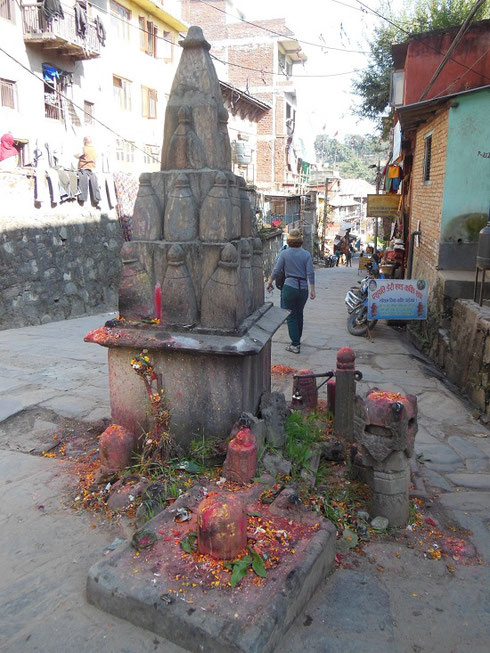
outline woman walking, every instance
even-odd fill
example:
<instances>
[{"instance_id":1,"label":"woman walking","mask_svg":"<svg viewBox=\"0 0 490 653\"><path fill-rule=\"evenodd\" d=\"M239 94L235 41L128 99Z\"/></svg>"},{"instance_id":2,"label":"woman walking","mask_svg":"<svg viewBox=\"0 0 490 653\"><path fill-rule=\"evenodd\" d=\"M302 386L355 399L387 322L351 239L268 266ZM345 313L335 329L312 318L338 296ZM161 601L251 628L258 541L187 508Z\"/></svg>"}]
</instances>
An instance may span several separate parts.
<instances>
[{"instance_id":1,"label":"woman walking","mask_svg":"<svg viewBox=\"0 0 490 653\"><path fill-rule=\"evenodd\" d=\"M308 281L310 285L310 299L315 299L315 282L313 264L311 254L301 247L303 240L300 230L292 229L287 238L288 248L280 253L270 277L266 285L267 290L271 291L273 281L283 275L285 279L281 294L281 302L284 307L291 311L287 319L288 328L291 344L287 346L286 350L296 354L300 354L300 346L303 329L303 312L308 296Z\"/></svg>"}]
</instances>

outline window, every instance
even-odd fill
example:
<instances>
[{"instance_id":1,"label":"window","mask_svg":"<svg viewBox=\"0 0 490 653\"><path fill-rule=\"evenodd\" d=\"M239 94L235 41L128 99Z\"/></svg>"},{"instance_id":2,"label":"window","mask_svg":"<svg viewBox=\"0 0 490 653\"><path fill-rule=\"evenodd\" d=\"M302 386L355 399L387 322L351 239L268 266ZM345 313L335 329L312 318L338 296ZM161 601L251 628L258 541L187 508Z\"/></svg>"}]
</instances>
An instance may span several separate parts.
<instances>
[{"instance_id":1,"label":"window","mask_svg":"<svg viewBox=\"0 0 490 653\"><path fill-rule=\"evenodd\" d=\"M15 109L17 104L16 97L16 86L15 82L8 80L0 78L0 106Z\"/></svg>"},{"instance_id":2,"label":"window","mask_svg":"<svg viewBox=\"0 0 490 653\"><path fill-rule=\"evenodd\" d=\"M112 0L110 1L111 16L111 22L113 30L117 37L123 40L130 40L130 26L131 12L123 6Z\"/></svg>"},{"instance_id":3,"label":"window","mask_svg":"<svg viewBox=\"0 0 490 653\"><path fill-rule=\"evenodd\" d=\"M134 163L134 156L135 148L134 143L121 139L116 139L116 157L117 161L130 163Z\"/></svg>"},{"instance_id":4,"label":"window","mask_svg":"<svg viewBox=\"0 0 490 653\"><path fill-rule=\"evenodd\" d=\"M86 101L84 101L84 124L86 125L90 125L94 123L93 118L94 104L90 102Z\"/></svg>"},{"instance_id":5,"label":"window","mask_svg":"<svg viewBox=\"0 0 490 653\"><path fill-rule=\"evenodd\" d=\"M430 175L431 171L431 154L432 136L432 132L424 136L424 152L423 175L423 182L429 182L431 177Z\"/></svg>"},{"instance_id":6,"label":"window","mask_svg":"<svg viewBox=\"0 0 490 653\"><path fill-rule=\"evenodd\" d=\"M279 51L278 56L278 72L281 74L285 74L289 76L292 74L292 63L290 59L283 53Z\"/></svg>"},{"instance_id":7,"label":"window","mask_svg":"<svg viewBox=\"0 0 490 653\"><path fill-rule=\"evenodd\" d=\"M66 76L64 75L64 71L58 69L50 64L44 63L42 64L44 84L44 93L45 117L54 120L64 120L64 110L63 99L60 93L62 86L62 79L66 80Z\"/></svg>"},{"instance_id":8,"label":"window","mask_svg":"<svg viewBox=\"0 0 490 653\"><path fill-rule=\"evenodd\" d=\"M152 22L147 20L143 17L139 17L140 37L140 48L149 55L155 57L157 56L157 50L158 28Z\"/></svg>"},{"instance_id":9,"label":"window","mask_svg":"<svg viewBox=\"0 0 490 653\"><path fill-rule=\"evenodd\" d=\"M120 109L122 111L126 111L130 112L132 110L131 99L131 82L117 76L113 76L113 91L115 103Z\"/></svg>"},{"instance_id":10,"label":"window","mask_svg":"<svg viewBox=\"0 0 490 653\"><path fill-rule=\"evenodd\" d=\"M155 145L144 145L144 163L148 165L153 165L159 162L159 157L160 155L159 150L159 146Z\"/></svg>"},{"instance_id":11,"label":"window","mask_svg":"<svg viewBox=\"0 0 490 653\"><path fill-rule=\"evenodd\" d=\"M146 87L142 86L142 114L144 118L155 119L157 118L157 91Z\"/></svg>"},{"instance_id":12,"label":"window","mask_svg":"<svg viewBox=\"0 0 490 653\"><path fill-rule=\"evenodd\" d=\"M174 41L173 34L169 31L164 31L162 37L158 41L158 58L164 59L169 61L173 61L173 47Z\"/></svg>"},{"instance_id":13,"label":"window","mask_svg":"<svg viewBox=\"0 0 490 653\"><path fill-rule=\"evenodd\" d=\"M8 20L14 20L13 0L0 0L0 17L4 18Z\"/></svg>"}]
</instances>

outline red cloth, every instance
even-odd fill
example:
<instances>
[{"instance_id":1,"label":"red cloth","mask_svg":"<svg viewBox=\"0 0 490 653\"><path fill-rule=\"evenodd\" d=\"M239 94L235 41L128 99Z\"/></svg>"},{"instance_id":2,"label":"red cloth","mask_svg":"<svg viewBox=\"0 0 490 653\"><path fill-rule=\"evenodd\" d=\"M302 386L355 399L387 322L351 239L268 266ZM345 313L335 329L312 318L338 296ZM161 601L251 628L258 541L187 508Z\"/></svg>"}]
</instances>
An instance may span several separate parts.
<instances>
[{"instance_id":1,"label":"red cloth","mask_svg":"<svg viewBox=\"0 0 490 653\"><path fill-rule=\"evenodd\" d=\"M5 134L1 137L0 144L0 162L10 157L18 155L18 151L13 144L14 140L12 134Z\"/></svg>"}]
</instances>

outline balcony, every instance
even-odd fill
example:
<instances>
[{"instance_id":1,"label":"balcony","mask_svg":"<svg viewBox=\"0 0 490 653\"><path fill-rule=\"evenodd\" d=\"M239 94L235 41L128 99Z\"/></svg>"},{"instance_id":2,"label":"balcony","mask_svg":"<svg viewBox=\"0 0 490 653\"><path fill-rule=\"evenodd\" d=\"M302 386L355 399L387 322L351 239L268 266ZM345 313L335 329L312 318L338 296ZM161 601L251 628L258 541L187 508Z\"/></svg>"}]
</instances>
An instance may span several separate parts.
<instances>
[{"instance_id":1,"label":"balcony","mask_svg":"<svg viewBox=\"0 0 490 653\"><path fill-rule=\"evenodd\" d=\"M100 56L101 46L94 21L89 18L85 37L80 36L77 32L74 14L65 12L64 18L56 17L48 22L43 13L42 7L35 5L22 7L24 39L25 43L38 44L46 50L51 50L60 55L71 57L78 60L86 60Z\"/></svg>"}]
</instances>

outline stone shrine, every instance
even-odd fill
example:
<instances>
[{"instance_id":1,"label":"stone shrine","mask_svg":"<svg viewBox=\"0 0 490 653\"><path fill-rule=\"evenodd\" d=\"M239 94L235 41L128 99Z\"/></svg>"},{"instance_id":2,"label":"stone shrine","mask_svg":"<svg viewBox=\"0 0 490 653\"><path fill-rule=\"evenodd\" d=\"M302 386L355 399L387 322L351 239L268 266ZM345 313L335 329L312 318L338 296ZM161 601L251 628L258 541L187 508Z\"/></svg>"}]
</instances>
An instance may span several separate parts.
<instances>
[{"instance_id":1,"label":"stone shrine","mask_svg":"<svg viewBox=\"0 0 490 653\"><path fill-rule=\"evenodd\" d=\"M129 363L143 349L147 349L157 371L162 374L164 388L171 411L171 431L182 444L187 444L196 432L225 437L241 412L257 412L261 395L270 389L270 355L271 337L287 316L287 312L264 301L264 285L261 241L254 232L252 212L245 181L232 173L230 143L227 127L228 114L223 104L218 79L209 54L210 47L199 27L191 27L181 43L183 50L166 109L161 172L142 174L133 217L134 241L124 243L122 254L124 267L119 292L120 318L87 335L85 340L108 347L112 421L139 435L148 425L145 389Z\"/></svg>"}]
</instances>

